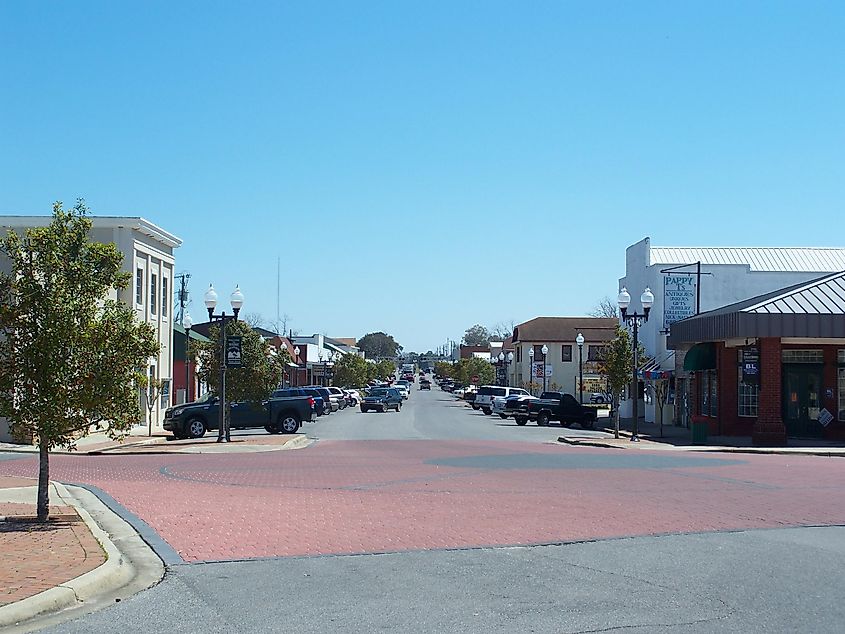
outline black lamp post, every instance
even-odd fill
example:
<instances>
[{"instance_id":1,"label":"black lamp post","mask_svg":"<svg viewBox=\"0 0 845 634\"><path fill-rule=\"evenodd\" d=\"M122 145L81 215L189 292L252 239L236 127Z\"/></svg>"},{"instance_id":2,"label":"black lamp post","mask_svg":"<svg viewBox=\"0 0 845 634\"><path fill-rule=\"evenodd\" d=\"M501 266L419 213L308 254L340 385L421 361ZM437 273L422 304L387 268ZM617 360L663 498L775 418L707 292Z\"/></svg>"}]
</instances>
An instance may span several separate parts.
<instances>
[{"instance_id":1,"label":"black lamp post","mask_svg":"<svg viewBox=\"0 0 845 634\"><path fill-rule=\"evenodd\" d=\"M583 334L579 332L576 338L576 343L578 347L579 353L579 401L582 405L583 403L583 347L585 340Z\"/></svg>"},{"instance_id":2,"label":"black lamp post","mask_svg":"<svg viewBox=\"0 0 845 634\"><path fill-rule=\"evenodd\" d=\"M543 391L545 392L547 388L546 375L547 355L549 350L547 345L545 343L541 350L543 357Z\"/></svg>"},{"instance_id":3,"label":"black lamp post","mask_svg":"<svg viewBox=\"0 0 845 634\"><path fill-rule=\"evenodd\" d=\"M504 385L508 387L509 383L508 367L512 362L514 357L513 352L509 352L506 356L503 351L498 354L498 360L500 365L504 368Z\"/></svg>"},{"instance_id":4,"label":"black lamp post","mask_svg":"<svg viewBox=\"0 0 845 634\"><path fill-rule=\"evenodd\" d=\"M531 383L534 383L533 379L537 377L534 376L534 371L533 362L534 364L535 351L533 345L530 347L528 355L529 357L529 374L531 378ZM532 392L533 394L533 387Z\"/></svg>"},{"instance_id":5,"label":"black lamp post","mask_svg":"<svg viewBox=\"0 0 845 634\"><path fill-rule=\"evenodd\" d=\"M186 383L185 390L185 403L190 402L190 353L189 355L190 332L192 325L192 320L189 313L185 312L182 320L182 324L185 330L186 339L185 346Z\"/></svg>"},{"instance_id":6,"label":"black lamp post","mask_svg":"<svg viewBox=\"0 0 845 634\"><path fill-rule=\"evenodd\" d=\"M226 363L226 326L229 321L237 321L239 312L244 302L244 297L238 285L230 297L230 302L234 315L227 315L225 311L217 315L213 312L217 302L217 294L211 284L205 294L204 299L210 322L218 321L221 325L220 343L221 347L219 385L219 425L217 442L230 442L229 420L226 414L226 387L225 383Z\"/></svg>"},{"instance_id":7,"label":"black lamp post","mask_svg":"<svg viewBox=\"0 0 845 634\"><path fill-rule=\"evenodd\" d=\"M632 350L633 354L632 386L633 396L633 421L631 441L638 442L638 375L637 371L638 359L638 327L647 321L650 310L654 302L654 295L647 286L641 296L642 314L628 312L631 298L626 288L623 287L617 298L622 318L628 326L632 328L633 336Z\"/></svg>"},{"instance_id":8,"label":"black lamp post","mask_svg":"<svg viewBox=\"0 0 845 634\"><path fill-rule=\"evenodd\" d=\"M299 365L300 361L299 360L300 349L297 345L293 350L295 357L296 368L295 373L295 383L298 387L298 375Z\"/></svg>"}]
</instances>

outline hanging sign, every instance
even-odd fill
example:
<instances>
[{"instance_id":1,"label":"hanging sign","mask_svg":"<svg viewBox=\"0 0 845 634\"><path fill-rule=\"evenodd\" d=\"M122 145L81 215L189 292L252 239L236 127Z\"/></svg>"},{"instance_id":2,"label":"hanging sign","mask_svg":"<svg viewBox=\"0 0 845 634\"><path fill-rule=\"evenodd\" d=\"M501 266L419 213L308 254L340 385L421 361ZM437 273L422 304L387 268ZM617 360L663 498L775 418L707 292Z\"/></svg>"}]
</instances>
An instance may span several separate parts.
<instances>
[{"instance_id":1,"label":"hanging sign","mask_svg":"<svg viewBox=\"0 0 845 634\"><path fill-rule=\"evenodd\" d=\"M226 367L241 367L242 363L242 336L228 336L226 339Z\"/></svg>"},{"instance_id":2,"label":"hanging sign","mask_svg":"<svg viewBox=\"0 0 845 634\"><path fill-rule=\"evenodd\" d=\"M759 351L756 347L742 348L742 366L741 370L742 374L742 383L749 385L759 385Z\"/></svg>"},{"instance_id":3,"label":"hanging sign","mask_svg":"<svg viewBox=\"0 0 845 634\"><path fill-rule=\"evenodd\" d=\"M678 275L664 275L664 311L663 316L664 330L668 330L672 323L696 315L696 284L694 275L682 274Z\"/></svg>"},{"instance_id":4,"label":"hanging sign","mask_svg":"<svg viewBox=\"0 0 845 634\"><path fill-rule=\"evenodd\" d=\"M833 421L834 417L825 407L819 413L817 420L823 427L827 427L828 424Z\"/></svg>"}]
</instances>

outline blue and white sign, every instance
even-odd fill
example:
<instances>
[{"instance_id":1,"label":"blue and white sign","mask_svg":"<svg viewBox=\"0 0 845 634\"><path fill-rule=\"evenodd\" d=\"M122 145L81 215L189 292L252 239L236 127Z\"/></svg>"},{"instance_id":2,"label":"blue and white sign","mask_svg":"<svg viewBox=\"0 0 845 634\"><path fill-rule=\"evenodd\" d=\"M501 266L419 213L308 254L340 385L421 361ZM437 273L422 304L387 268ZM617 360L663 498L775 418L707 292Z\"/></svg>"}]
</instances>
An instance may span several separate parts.
<instances>
[{"instance_id":1,"label":"blue and white sign","mask_svg":"<svg viewBox=\"0 0 845 634\"><path fill-rule=\"evenodd\" d=\"M696 315L696 291L695 276L686 274L674 275L664 275L664 313L663 318L664 330L668 330L672 323Z\"/></svg>"}]
</instances>

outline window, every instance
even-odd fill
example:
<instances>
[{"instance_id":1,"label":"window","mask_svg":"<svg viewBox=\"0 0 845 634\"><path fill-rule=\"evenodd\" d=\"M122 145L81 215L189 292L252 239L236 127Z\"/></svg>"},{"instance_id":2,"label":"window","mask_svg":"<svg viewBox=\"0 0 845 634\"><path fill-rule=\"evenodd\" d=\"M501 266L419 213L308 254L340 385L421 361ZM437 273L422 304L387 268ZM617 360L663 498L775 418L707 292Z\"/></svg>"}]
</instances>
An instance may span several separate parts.
<instances>
[{"instance_id":1,"label":"window","mask_svg":"<svg viewBox=\"0 0 845 634\"><path fill-rule=\"evenodd\" d=\"M603 357L604 347L603 345L588 345L588 356L587 360L593 362L601 361Z\"/></svg>"},{"instance_id":2,"label":"window","mask_svg":"<svg viewBox=\"0 0 845 634\"><path fill-rule=\"evenodd\" d=\"M753 384L743 383L742 378L742 367L743 357L741 348L738 352L738 415L741 417L756 417L758 414L759 388L759 384Z\"/></svg>"},{"instance_id":3,"label":"window","mask_svg":"<svg viewBox=\"0 0 845 634\"><path fill-rule=\"evenodd\" d=\"M709 370L698 373L701 381L700 400L700 414L704 416L716 417L718 413L717 375L715 370Z\"/></svg>"},{"instance_id":4,"label":"window","mask_svg":"<svg viewBox=\"0 0 845 634\"><path fill-rule=\"evenodd\" d=\"M541 362L544 360L542 351L543 345L533 345L534 354L534 358L535 362Z\"/></svg>"},{"instance_id":5,"label":"window","mask_svg":"<svg viewBox=\"0 0 845 634\"><path fill-rule=\"evenodd\" d=\"M135 300L137 305L143 305L144 274L143 268L137 268L136 273L136 277Z\"/></svg>"},{"instance_id":6,"label":"window","mask_svg":"<svg viewBox=\"0 0 845 634\"><path fill-rule=\"evenodd\" d=\"M806 363L821 364L824 362L822 350L802 350L788 349L786 350L782 350L782 363Z\"/></svg>"},{"instance_id":7,"label":"window","mask_svg":"<svg viewBox=\"0 0 845 634\"><path fill-rule=\"evenodd\" d=\"M150 299L150 314L155 315L157 314L157 278L156 274L152 273L150 277L150 291L149 295Z\"/></svg>"},{"instance_id":8,"label":"window","mask_svg":"<svg viewBox=\"0 0 845 634\"><path fill-rule=\"evenodd\" d=\"M160 408L164 409L169 406L170 396L170 391L171 379L162 379L162 384L160 392Z\"/></svg>"},{"instance_id":9,"label":"window","mask_svg":"<svg viewBox=\"0 0 845 634\"><path fill-rule=\"evenodd\" d=\"M561 346L561 362L572 362L572 344L565 344Z\"/></svg>"},{"instance_id":10,"label":"window","mask_svg":"<svg viewBox=\"0 0 845 634\"><path fill-rule=\"evenodd\" d=\"M521 346L517 346L516 349L516 360L517 362L521 362Z\"/></svg>"},{"instance_id":11,"label":"window","mask_svg":"<svg viewBox=\"0 0 845 634\"><path fill-rule=\"evenodd\" d=\"M838 368L838 420L845 421L845 368Z\"/></svg>"},{"instance_id":12,"label":"window","mask_svg":"<svg viewBox=\"0 0 845 634\"><path fill-rule=\"evenodd\" d=\"M167 317L168 313L168 308L170 301L168 290L168 278L162 275L162 292L161 309L161 313L162 317Z\"/></svg>"}]
</instances>

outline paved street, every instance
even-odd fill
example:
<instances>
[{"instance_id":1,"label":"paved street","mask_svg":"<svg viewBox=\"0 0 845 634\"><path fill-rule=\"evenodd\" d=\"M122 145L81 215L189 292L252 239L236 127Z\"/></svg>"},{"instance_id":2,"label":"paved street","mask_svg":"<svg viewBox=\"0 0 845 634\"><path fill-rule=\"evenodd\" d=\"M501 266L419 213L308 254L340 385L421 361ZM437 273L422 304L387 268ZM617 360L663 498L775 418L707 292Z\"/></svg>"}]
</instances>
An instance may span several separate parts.
<instances>
[{"instance_id":1,"label":"paved street","mask_svg":"<svg viewBox=\"0 0 845 634\"><path fill-rule=\"evenodd\" d=\"M680 534L845 524L845 464L836 458L740 455L578 448L557 444L561 427L522 426L469 410L436 388L431 393L415 391L400 413L338 412L304 428L315 443L307 449L244 454L87 456L54 456L53 478L99 488L153 529L166 542L161 548L175 565L161 586L107 611L56 631L111 631L117 618L129 630L143 619L155 629L223 631L415 629L433 631L589 631L626 625L688 625L692 631L748 631L748 615L780 613L769 629L786 629L802 597L789 595L795 585L828 614L841 614L837 583L845 541L840 528L674 536ZM0 461L0 473L20 476L34 473L35 458ZM745 598L763 601L749 611L742 607ZM188 609L192 619L177 623Z\"/></svg>"}]
</instances>

